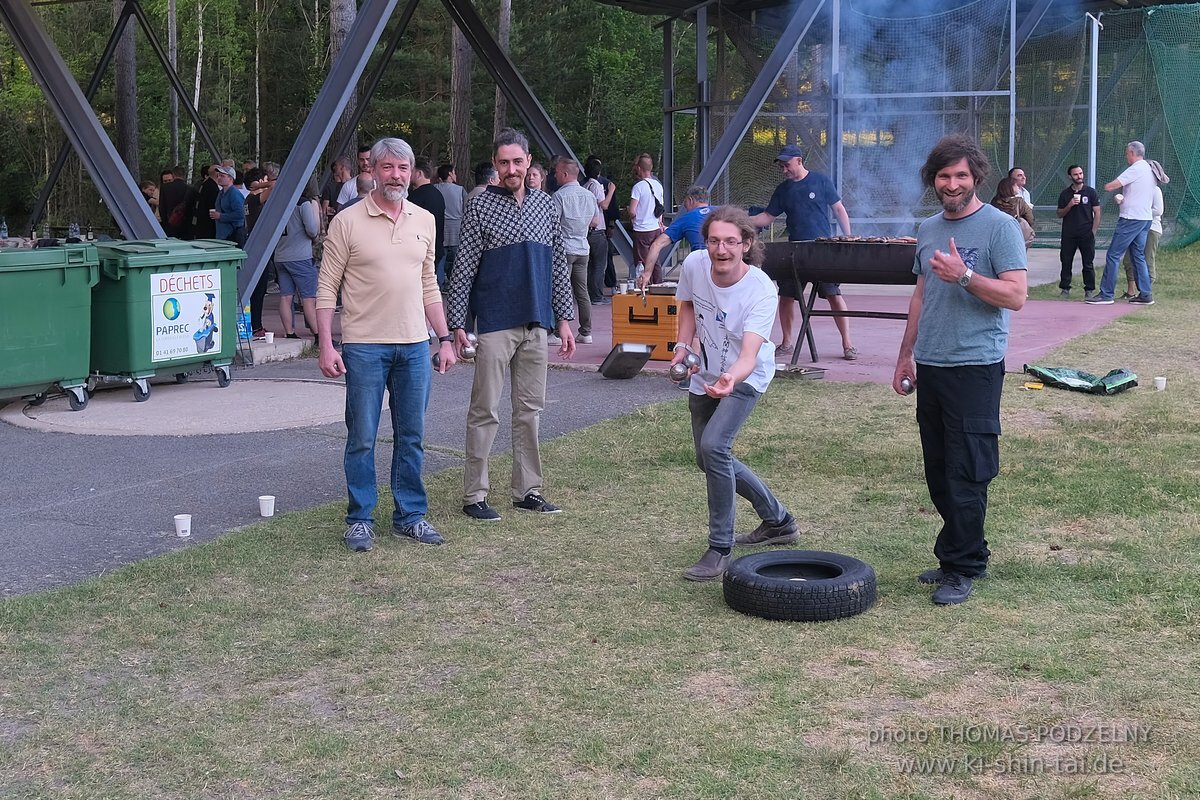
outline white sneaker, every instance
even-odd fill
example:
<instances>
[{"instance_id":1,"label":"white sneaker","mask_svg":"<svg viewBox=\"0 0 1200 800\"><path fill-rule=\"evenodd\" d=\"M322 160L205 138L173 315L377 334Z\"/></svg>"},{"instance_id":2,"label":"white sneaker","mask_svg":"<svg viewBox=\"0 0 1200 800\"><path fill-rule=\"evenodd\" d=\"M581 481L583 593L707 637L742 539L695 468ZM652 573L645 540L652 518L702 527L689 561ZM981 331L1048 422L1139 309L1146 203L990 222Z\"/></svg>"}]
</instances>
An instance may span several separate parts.
<instances>
[{"instance_id":1,"label":"white sneaker","mask_svg":"<svg viewBox=\"0 0 1200 800\"><path fill-rule=\"evenodd\" d=\"M584 335L580 335L576 337L576 342L582 344L589 344L593 343L593 337L589 334Z\"/></svg>"}]
</instances>

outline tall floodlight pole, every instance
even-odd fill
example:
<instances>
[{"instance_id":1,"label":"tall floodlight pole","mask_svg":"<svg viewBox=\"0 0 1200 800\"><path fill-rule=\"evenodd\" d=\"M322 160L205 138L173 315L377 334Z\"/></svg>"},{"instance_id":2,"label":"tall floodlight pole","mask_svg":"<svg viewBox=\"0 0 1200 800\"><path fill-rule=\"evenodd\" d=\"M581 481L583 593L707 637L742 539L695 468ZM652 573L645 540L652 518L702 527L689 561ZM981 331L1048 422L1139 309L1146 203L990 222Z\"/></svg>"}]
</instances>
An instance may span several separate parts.
<instances>
[{"instance_id":1,"label":"tall floodlight pole","mask_svg":"<svg viewBox=\"0 0 1200 800\"><path fill-rule=\"evenodd\" d=\"M830 119L832 152L831 167L836 188L840 196L843 186L842 174L843 156L843 130L844 120L841 96L842 90L842 77L840 69L840 12L841 0L834 0L831 6L831 36L830 63L831 115Z\"/></svg>"},{"instance_id":2,"label":"tall floodlight pole","mask_svg":"<svg viewBox=\"0 0 1200 800\"><path fill-rule=\"evenodd\" d=\"M1016 17L1016 0L1010 0L1010 29L1009 62L1010 87L1009 96L1010 109L1008 154L1008 168L1015 166L1015 144L1017 103L1016 92L1017 88L1016 67L1017 34Z\"/></svg>"},{"instance_id":3,"label":"tall floodlight pole","mask_svg":"<svg viewBox=\"0 0 1200 800\"><path fill-rule=\"evenodd\" d=\"M1096 186L1098 169L1096 154L1097 144L1098 66L1099 36L1103 27L1098 16L1087 13L1087 17L1090 21L1090 79L1088 137L1088 185Z\"/></svg>"}]
</instances>

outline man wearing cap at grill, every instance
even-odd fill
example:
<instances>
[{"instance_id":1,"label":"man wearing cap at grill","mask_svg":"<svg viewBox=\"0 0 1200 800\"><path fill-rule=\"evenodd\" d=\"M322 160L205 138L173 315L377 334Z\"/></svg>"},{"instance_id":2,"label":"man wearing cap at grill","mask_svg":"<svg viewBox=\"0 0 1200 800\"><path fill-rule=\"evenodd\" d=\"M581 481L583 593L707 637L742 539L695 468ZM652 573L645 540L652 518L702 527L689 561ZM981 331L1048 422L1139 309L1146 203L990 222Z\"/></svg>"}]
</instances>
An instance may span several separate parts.
<instances>
[{"instance_id":1,"label":"man wearing cap at grill","mask_svg":"<svg viewBox=\"0 0 1200 800\"><path fill-rule=\"evenodd\" d=\"M785 214L789 241L804 241L831 236L831 229L828 210L833 210L843 235L851 236L851 229L848 214L831 179L824 174L808 170L805 165L806 152L797 145L786 145L776 159L785 177L776 189L765 211L751 217L751 221L760 228L768 227L778 216ZM779 285L779 317L784 343L775 349L778 354L785 355L793 352L789 339L794 318L793 301L803 302L802 287L789 280L780 280ZM828 302L832 311L847 311L848 307L840 291L840 283L816 283L817 295ZM857 360L858 352L851 341L848 319L843 317L833 317L842 341L844 359Z\"/></svg>"}]
</instances>

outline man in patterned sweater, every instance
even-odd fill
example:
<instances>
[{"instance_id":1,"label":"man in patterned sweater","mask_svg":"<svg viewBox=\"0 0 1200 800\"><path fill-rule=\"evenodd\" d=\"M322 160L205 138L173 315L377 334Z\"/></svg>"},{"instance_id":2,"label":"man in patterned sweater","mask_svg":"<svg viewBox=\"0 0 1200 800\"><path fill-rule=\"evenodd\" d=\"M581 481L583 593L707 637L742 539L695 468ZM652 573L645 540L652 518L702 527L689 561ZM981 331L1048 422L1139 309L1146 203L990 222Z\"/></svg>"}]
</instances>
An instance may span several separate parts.
<instances>
[{"instance_id":1,"label":"man in patterned sweater","mask_svg":"<svg viewBox=\"0 0 1200 800\"><path fill-rule=\"evenodd\" d=\"M467 205L463 214L460 245L449 287L447 319L460 354L468 342L465 326L468 309L475 315L478 343L473 386L467 421L463 512L476 520L497 521L501 516L485 501L489 490L488 459L499 425L498 409L506 372L511 373L513 463L511 485L514 509L553 514L561 510L544 499L538 436L539 417L545 403L547 364L547 332L556 328L561 341L559 355L569 359L575 352L575 342L569 322L574 319L570 280L564 248L558 229L558 213L552 198L542 191L526 189L525 178L530 162L528 139L513 129L503 129L493 144L493 163L499 175L500 185L490 186Z\"/></svg>"}]
</instances>

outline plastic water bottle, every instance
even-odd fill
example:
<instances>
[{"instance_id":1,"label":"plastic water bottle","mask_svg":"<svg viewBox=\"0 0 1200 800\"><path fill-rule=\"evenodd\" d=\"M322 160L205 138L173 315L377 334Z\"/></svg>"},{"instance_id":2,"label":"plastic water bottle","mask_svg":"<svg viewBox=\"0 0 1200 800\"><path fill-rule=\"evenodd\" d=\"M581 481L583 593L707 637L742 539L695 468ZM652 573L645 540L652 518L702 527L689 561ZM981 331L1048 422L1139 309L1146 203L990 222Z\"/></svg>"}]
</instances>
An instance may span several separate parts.
<instances>
[{"instance_id":1,"label":"plastic water bottle","mask_svg":"<svg viewBox=\"0 0 1200 800\"><path fill-rule=\"evenodd\" d=\"M68 238L79 239L80 235L80 227L78 223L73 221L69 224L68 233Z\"/></svg>"},{"instance_id":2,"label":"plastic water bottle","mask_svg":"<svg viewBox=\"0 0 1200 800\"><path fill-rule=\"evenodd\" d=\"M42 233L41 238L46 239L50 239L50 228L49 224L48 219L43 221Z\"/></svg>"},{"instance_id":3,"label":"plastic water bottle","mask_svg":"<svg viewBox=\"0 0 1200 800\"><path fill-rule=\"evenodd\" d=\"M8 239L8 228L7 224L6 217L0 215L0 238Z\"/></svg>"},{"instance_id":4,"label":"plastic water bottle","mask_svg":"<svg viewBox=\"0 0 1200 800\"><path fill-rule=\"evenodd\" d=\"M643 274L645 270L644 264L640 261L636 263L635 268L634 280L636 281Z\"/></svg>"}]
</instances>

